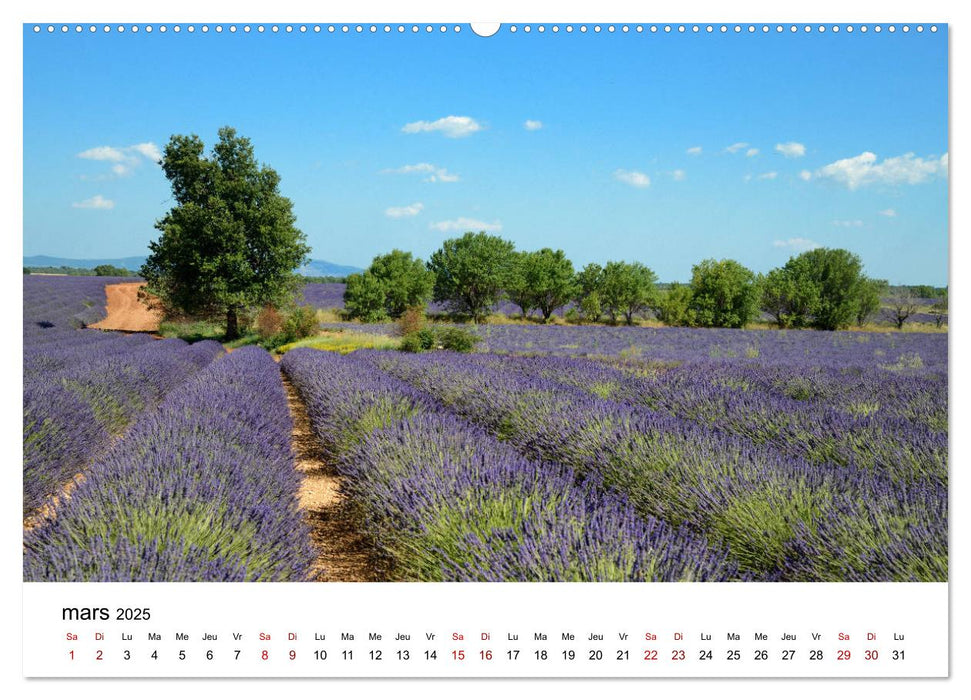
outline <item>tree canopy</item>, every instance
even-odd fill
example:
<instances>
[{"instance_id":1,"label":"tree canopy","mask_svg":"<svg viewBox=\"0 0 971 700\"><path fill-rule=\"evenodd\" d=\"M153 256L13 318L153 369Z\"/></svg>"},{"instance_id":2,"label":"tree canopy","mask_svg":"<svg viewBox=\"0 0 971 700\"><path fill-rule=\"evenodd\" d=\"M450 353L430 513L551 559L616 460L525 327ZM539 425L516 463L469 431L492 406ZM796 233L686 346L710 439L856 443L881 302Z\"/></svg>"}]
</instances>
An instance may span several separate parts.
<instances>
[{"instance_id":1,"label":"tree canopy","mask_svg":"<svg viewBox=\"0 0 971 700\"><path fill-rule=\"evenodd\" d=\"M561 250L543 249L537 251L516 253L515 262L510 281L507 285L507 296L522 309L524 317L534 309L539 309L543 315L544 321L549 321L555 309L567 303L573 295L574 287L574 272L572 263Z\"/></svg>"},{"instance_id":2,"label":"tree canopy","mask_svg":"<svg viewBox=\"0 0 971 700\"><path fill-rule=\"evenodd\" d=\"M729 259L721 260L707 259L692 267L691 298L689 305L694 323L705 326L741 328L757 317L759 309L759 292L757 280L753 272L736 261Z\"/></svg>"},{"instance_id":3,"label":"tree canopy","mask_svg":"<svg viewBox=\"0 0 971 700\"><path fill-rule=\"evenodd\" d=\"M655 299L656 274L640 262L629 263L612 261L607 263L603 270L600 294L602 305L612 322L616 322L620 316L624 317L626 323L632 326L635 316L649 307Z\"/></svg>"},{"instance_id":4,"label":"tree canopy","mask_svg":"<svg viewBox=\"0 0 971 700\"><path fill-rule=\"evenodd\" d=\"M476 321L483 321L491 310L499 301L504 290L511 280L514 247L513 243L496 236L481 232L467 232L462 237L445 240L440 248L431 257L427 266L435 275L433 297L435 301L444 303L454 312L471 316Z\"/></svg>"},{"instance_id":5,"label":"tree canopy","mask_svg":"<svg viewBox=\"0 0 971 700\"><path fill-rule=\"evenodd\" d=\"M431 297L435 278L421 259L414 258L411 253L395 249L389 253L376 256L365 273L348 276L344 295L345 309L352 318L359 318L371 322L385 317L398 318L410 307L424 307Z\"/></svg>"},{"instance_id":6,"label":"tree canopy","mask_svg":"<svg viewBox=\"0 0 971 700\"><path fill-rule=\"evenodd\" d=\"M250 140L239 136L232 127L223 127L209 157L204 154L204 144L197 135L173 135L165 148L160 166L170 183L175 204L155 226L163 234L149 245L151 253L139 273L147 280L149 291L160 298L165 309L187 314L200 315L225 314L227 338L238 337L238 312L267 304L282 306L291 301L299 280L294 270L306 262L310 250L293 214L291 201L279 193L280 176L269 166L257 163Z\"/></svg>"}]
</instances>

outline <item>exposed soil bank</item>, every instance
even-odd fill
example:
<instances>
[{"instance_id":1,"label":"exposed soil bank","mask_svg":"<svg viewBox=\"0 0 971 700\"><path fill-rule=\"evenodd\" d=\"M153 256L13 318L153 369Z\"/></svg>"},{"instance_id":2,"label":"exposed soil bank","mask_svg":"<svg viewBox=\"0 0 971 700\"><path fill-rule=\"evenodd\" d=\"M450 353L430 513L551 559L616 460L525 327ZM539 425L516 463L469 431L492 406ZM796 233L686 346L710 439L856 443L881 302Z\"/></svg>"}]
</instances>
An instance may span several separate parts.
<instances>
[{"instance_id":1,"label":"exposed soil bank","mask_svg":"<svg viewBox=\"0 0 971 700\"><path fill-rule=\"evenodd\" d=\"M158 330L162 316L160 312L150 310L139 300L138 295L139 290L146 285L142 282L131 282L106 285L105 289L107 298L107 313L106 318L90 326L97 329L136 332L153 332Z\"/></svg>"}]
</instances>

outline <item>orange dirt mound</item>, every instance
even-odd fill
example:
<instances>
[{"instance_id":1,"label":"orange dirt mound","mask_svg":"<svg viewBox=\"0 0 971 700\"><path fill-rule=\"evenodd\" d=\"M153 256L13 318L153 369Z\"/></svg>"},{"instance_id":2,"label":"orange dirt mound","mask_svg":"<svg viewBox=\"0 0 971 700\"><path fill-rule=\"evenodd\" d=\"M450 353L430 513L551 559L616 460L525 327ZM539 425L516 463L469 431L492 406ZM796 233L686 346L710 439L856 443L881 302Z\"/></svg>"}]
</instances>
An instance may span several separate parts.
<instances>
[{"instance_id":1,"label":"orange dirt mound","mask_svg":"<svg viewBox=\"0 0 971 700\"><path fill-rule=\"evenodd\" d=\"M148 309L144 303L139 299L138 292L146 284L139 282L106 285L105 289L107 298L107 315L105 319L90 326L97 329L137 332L150 332L157 331L162 317L161 312Z\"/></svg>"}]
</instances>

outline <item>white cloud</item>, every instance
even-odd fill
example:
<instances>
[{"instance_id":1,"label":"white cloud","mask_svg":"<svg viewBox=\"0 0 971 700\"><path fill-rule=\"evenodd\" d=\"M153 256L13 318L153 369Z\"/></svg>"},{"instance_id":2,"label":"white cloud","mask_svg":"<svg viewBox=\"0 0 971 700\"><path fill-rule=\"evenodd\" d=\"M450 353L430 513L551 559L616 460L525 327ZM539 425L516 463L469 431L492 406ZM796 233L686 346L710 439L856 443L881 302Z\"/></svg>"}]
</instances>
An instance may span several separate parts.
<instances>
[{"instance_id":1,"label":"white cloud","mask_svg":"<svg viewBox=\"0 0 971 700\"><path fill-rule=\"evenodd\" d=\"M938 176L947 177L948 171L948 153L938 158L932 157L922 158L910 153L885 159L879 163L876 154L866 151L854 157L838 160L819 169L815 174L819 177L827 177L847 186L851 190L871 184L919 184Z\"/></svg>"},{"instance_id":2,"label":"white cloud","mask_svg":"<svg viewBox=\"0 0 971 700\"><path fill-rule=\"evenodd\" d=\"M413 217L417 215L423 210L424 206L421 202L417 202L406 206L396 207L390 207L385 210L385 214L387 217L396 219L401 218Z\"/></svg>"},{"instance_id":3,"label":"white cloud","mask_svg":"<svg viewBox=\"0 0 971 700\"><path fill-rule=\"evenodd\" d=\"M429 163L418 163L391 169L386 169L382 171L383 173L402 174L416 174L425 175L422 181L429 182L455 182L460 180L459 176L448 172L446 168L441 168Z\"/></svg>"},{"instance_id":4,"label":"white cloud","mask_svg":"<svg viewBox=\"0 0 971 700\"><path fill-rule=\"evenodd\" d=\"M672 172L672 176L675 181L682 181L686 178L686 174L684 170L680 169L677 169Z\"/></svg>"},{"instance_id":5,"label":"white cloud","mask_svg":"<svg viewBox=\"0 0 971 700\"><path fill-rule=\"evenodd\" d=\"M105 198L99 194L88 199L78 202L72 203L72 208L87 209L94 209L109 210L114 207L114 201Z\"/></svg>"},{"instance_id":6,"label":"white cloud","mask_svg":"<svg viewBox=\"0 0 971 700\"><path fill-rule=\"evenodd\" d=\"M747 142L737 142L725 148L725 151L729 153L735 153L750 146Z\"/></svg>"},{"instance_id":7,"label":"white cloud","mask_svg":"<svg viewBox=\"0 0 971 700\"><path fill-rule=\"evenodd\" d=\"M649 187L651 182L649 176L641 172L619 169L614 172L614 178L619 181L632 186L640 188L644 188Z\"/></svg>"},{"instance_id":8,"label":"white cloud","mask_svg":"<svg viewBox=\"0 0 971 700\"><path fill-rule=\"evenodd\" d=\"M897 216L897 212L893 208L889 208L877 212L882 216L892 218Z\"/></svg>"},{"instance_id":9,"label":"white cloud","mask_svg":"<svg viewBox=\"0 0 971 700\"><path fill-rule=\"evenodd\" d=\"M787 158L795 158L805 156L806 149L803 144L796 142L787 142L785 143L776 144L775 151L780 153Z\"/></svg>"},{"instance_id":10,"label":"white cloud","mask_svg":"<svg viewBox=\"0 0 971 700\"><path fill-rule=\"evenodd\" d=\"M529 131L534 131L539 130L543 127L543 123L538 120L529 120L529 119L524 122L524 128Z\"/></svg>"},{"instance_id":11,"label":"white cloud","mask_svg":"<svg viewBox=\"0 0 971 700\"><path fill-rule=\"evenodd\" d=\"M126 155L122 149L106 146L100 146L85 150L77 155L77 157L87 159L101 161L112 161L116 162L128 159L130 156Z\"/></svg>"},{"instance_id":12,"label":"white cloud","mask_svg":"<svg viewBox=\"0 0 971 700\"><path fill-rule=\"evenodd\" d=\"M111 171L115 176L120 177L131 175L144 159L157 164L162 160L162 154L158 146L151 142L145 142L124 147L100 146L88 149L77 154L77 157L84 159L112 163ZM81 179L89 179L83 175Z\"/></svg>"},{"instance_id":13,"label":"white cloud","mask_svg":"<svg viewBox=\"0 0 971 700\"><path fill-rule=\"evenodd\" d=\"M802 170L799 174L800 179L804 181L809 181L812 177L812 173L808 170Z\"/></svg>"},{"instance_id":14,"label":"white cloud","mask_svg":"<svg viewBox=\"0 0 971 700\"><path fill-rule=\"evenodd\" d=\"M701 146L694 146L687 149L686 153L690 155L700 155L703 150Z\"/></svg>"},{"instance_id":15,"label":"white cloud","mask_svg":"<svg viewBox=\"0 0 971 700\"><path fill-rule=\"evenodd\" d=\"M500 232L503 229L500 221L488 222L464 217L460 217L455 219L431 223L429 228L443 233L455 232L480 231Z\"/></svg>"},{"instance_id":16,"label":"white cloud","mask_svg":"<svg viewBox=\"0 0 971 700\"><path fill-rule=\"evenodd\" d=\"M448 138L456 138L468 136L483 129L481 125L471 117L450 115L431 122L427 121L418 121L406 124L401 131L405 133L440 132Z\"/></svg>"},{"instance_id":17,"label":"white cloud","mask_svg":"<svg viewBox=\"0 0 971 700\"><path fill-rule=\"evenodd\" d=\"M754 180L775 180L778 176L778 172L774 171L764 173L754 176ZM753 179L752 175L746 175L743 179L747 182Z\"/></svg>"},{"instance_id":18,"label":"white cloud","mask_svg":"<svg viewBox=\"0 0 971 700\"><path fill-rule=\"evenodd\" d=\"M848 228L856 228L861 227L865 224L862 220L858 219L852 220L834 220L832 223L833 226Z\"/></svg>"},{"instance_id":19,"label":"white cloud","mask_svg":"<svg viewBox=\"0 0 971 700\"><path fill-rule=\"evenodd\" d=\"M147 159L157 163L162 160L162 153L156 144L148 142L132 145L130 149L139 153Z\"/></svg>"},{"instance_id":20,"label":"white cloud","mask_svg":"<svg viewBox=\"0 0 971 700\"><path fill-rule=\"evenodd\" d=\"M746 152L746 157L752 157L756 156L760 152L758 148L749 148Z\"/></svg>"},{"instance_id":21,"label":"white cloud","mask_svg":"<svg viewBox=\"0 0 971 700\"><path fill-rule=\"evenodd\" d=\"M821 247L819 243L805 238L796 237L783 240L777 240L773 241L773 246L780 248L790 248L801 252Z\"/></svg>"}]
</instances>

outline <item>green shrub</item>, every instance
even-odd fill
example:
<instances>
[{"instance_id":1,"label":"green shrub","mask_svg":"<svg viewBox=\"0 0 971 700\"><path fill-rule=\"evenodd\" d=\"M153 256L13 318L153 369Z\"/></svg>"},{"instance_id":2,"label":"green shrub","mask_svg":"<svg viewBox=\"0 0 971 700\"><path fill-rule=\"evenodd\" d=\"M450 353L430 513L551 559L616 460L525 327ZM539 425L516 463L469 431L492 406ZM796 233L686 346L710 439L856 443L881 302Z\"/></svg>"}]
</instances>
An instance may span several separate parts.
<instances>
[{"instance_id":1,"label":"green shrub","mask_svg":"<svg viewBox=\"0 0 971 700\"><path fill-rule=\"evenodd\" d=\"M449 328L440 333L440 342L443 349L464 353L468 353L472 351L474 347L481 339L475 334L466 330L455 328Z\"/></svg>"},{"instance_id":2,"label":"green shrub","mask_svg":"<svg viewBox=\"0 0 971 700\"><path fill-rule=\"evenodd\" d=\"M462 329L452 328L445 329L437 332L429 327L406 334L402 339L399 346L400 351L418 353L438 348L465 353L471 352L474 347L481 339L473 333Z\"/></svg>"},{"instance_id":3,"label":"green shrub","mask_svg":"<svg viewBox=\"0 0 971 700\"><path fill-rule=\"evenodd\" d=\"M283 324L283 331L297 340L311 336L317 331L318 325L316 310L311 306L310 305L299 306L289 314Z\"/></svg>"},{"instance_id":4,"label":"green shrub","mask_svg":"<svg viewBox=\"0 0 971 700\"><path fill-rule=\"evenodd\" d=\"M399 346L399 350L405 352L416 353L423 352L425 349L422 339L418 331L406 334L402 339Z\"/></svg>"}]
</instances>

